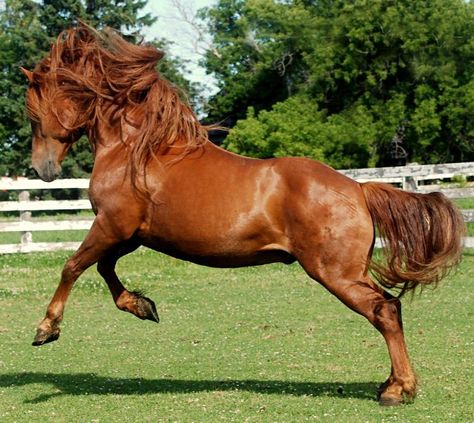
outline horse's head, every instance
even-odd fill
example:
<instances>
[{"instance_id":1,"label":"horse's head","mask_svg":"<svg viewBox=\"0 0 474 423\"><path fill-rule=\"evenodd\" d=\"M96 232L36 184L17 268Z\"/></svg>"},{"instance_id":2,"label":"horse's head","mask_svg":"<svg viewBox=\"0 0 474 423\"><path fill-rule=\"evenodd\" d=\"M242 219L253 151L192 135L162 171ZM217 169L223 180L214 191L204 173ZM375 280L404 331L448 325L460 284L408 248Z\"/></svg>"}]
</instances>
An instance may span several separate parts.
<instances>
[{"instance_id":1,"label":"horse's head","mask_svg":"<svg viewBox=\"0 0 474 423\"><path fill-rule=\"evenodd\" d=\"M33 132L32 166L43 180L51 181L59 175L62 161L73 143L85 132L94 148L101 145L101 141L120 140L129 147L132 166L143 167L164 144L165 148L171 144L185 141L185 152L207 141L207 128L201 125L189 106L180 100L179 92L157 74L156 64L164 55L152 45L144 44L134 45L109 28L98 32L85 24L62 32L46 57L38 63L33 71L22 69L29 81L27 93L27 107Z\"/></svg>"},{"instance_id":2,"label":"horse's head","mask_svg":"<svg viewBox=\"0 0 474 423\"><path fill-rule=\"evenodd\" d=\"M29 81L26 97L27 108L32 128L32 166L42 180L49 182L57 178L61 171L61 164L68 151L74 142L78 140L82 133L81 129L77 125L79 111L72 100L61 95L60 85L52 76L40 75L22 68L23 72Z\"/></svg>"}]
</instances>

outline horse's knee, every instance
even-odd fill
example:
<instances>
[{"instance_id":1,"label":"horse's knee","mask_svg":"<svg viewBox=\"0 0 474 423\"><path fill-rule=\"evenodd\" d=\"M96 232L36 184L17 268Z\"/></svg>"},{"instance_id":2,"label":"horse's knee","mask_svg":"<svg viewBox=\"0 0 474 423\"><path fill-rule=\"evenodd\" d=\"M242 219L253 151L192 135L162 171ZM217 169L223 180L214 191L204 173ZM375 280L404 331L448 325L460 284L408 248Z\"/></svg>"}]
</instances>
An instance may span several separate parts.
<instances>
[{"instance_id":1,"label":"horse's knee","mask_svg":"<svg viewBox=\"0 0 474 423\"><path fill-rule=\"evenodd\" d=\"M62 271L62 280L65 281L70 280L74 280L80 275L82 271L83 270L79 268L79 266L77 262L74 258L70 258L65 264Z\"/></svg>"}]
</instances>

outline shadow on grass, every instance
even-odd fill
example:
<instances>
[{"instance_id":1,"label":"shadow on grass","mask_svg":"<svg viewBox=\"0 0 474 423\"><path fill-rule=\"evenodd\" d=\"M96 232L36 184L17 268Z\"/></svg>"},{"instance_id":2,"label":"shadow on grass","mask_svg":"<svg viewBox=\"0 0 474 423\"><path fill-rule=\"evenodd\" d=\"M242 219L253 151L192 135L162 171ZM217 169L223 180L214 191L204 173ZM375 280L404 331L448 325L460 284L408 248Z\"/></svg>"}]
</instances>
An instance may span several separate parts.
<instances>
[{"instance_id":1,"label":"shadow on grass","mask_svg":"<svg viewBox=\"0 0 474 423\"><path fill-rule=\"evenodd\" d=\"M187 380L165 378L159 379L125 378L112 378L101 376L91 373L69 374L39 373L27 373L8 374L0 375L0 387L16 387L34 384L47 384L52 385L59 391L52 394L45 394L27 402L32 403L38 403L46 401L54 397L65 395L138 395L155 394L184 394L215 391L245 391L263 394L302 396L352 398L375 401L375 392L378 385L374 382L354 383L320 382L298 382L271 380Z\"/></svg>"}]
</instances>

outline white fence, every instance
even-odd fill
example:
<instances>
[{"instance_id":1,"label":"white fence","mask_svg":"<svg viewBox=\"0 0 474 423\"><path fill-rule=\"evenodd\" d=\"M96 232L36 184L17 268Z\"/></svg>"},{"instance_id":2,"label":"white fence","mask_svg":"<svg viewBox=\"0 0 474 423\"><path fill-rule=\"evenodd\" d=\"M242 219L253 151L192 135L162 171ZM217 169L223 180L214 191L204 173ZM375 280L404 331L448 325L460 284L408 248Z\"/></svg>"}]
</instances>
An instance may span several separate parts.
<instances>
[{"instance_id":1,"label":"white fence","mask_svg":"<svg viewBox=\"0 0 474 423\"><path fill-rule=\"evenodd\" d=\"M474 197L474 187L466 186L462 188L451 186L454 184L445 183L446 180L450 180L456 177L465 178L474 176L474 162L467 162L463 163L453 163L433 165L412 165L392 167L372 168L341 170L340 172L360 182L375 181L397 184L403 189L411 191L426 192L441 191L450 198L465 198ZM434 181L438 182L435 184L426 184Z\"/></svg>"},{"instance_id":2,"label":"white fence","mask_svg":"<svg viewBox=\"0 0 474 423\"><path fill-rule=\"evenodd\" d=\"M19 201L10 201L0 202L0 212L19 212L19 219L14 221L10 220L0 220L0 232L21 232L19 243L11 244L0 244L0 254L22 252L47 251L69 249L76 249L80 242L65 242L47 243L33 242L32 233L38 231L86 230L90 228L93 218L66 220L38 220L32 219L32 212L38 211L63 210L84 210L92 209L88 200L52 200L38 201L30 199L30 190L48 190L74 188L79 189L87 189L89 185L89 179L67 179L59 180L48 183L38 180L0 178L0 191L20 191ZM462 188L445 181L458 177L466 178L474 175L474 162L436 165L414 165L399 167L373 168L349 170L340 170L346 175L360 182L373 181L378 181L396 184L407 190L421 192L441 191L450 198L474 198L474 188L465 183ZM462 210L466 222L474 222L474 210ZM474 237L465 238L465 246L474 248Z\"/></svg>"},{"instance_id":3,"label":"white fence","mask_svg":"<svg viewBox=\"0 0 474 423\"><path fill-rule=\"evenodd\" d=\"M19 201L8 201L0 202L0 212L19 212L19 220L15 221L8 220L0 221L0 232L21 232L19 243L11 244L0 244L0 254L24 252L64 250L76 250L81 242L59 242L49 243L33 242L32 232L41 231L88 230L92 224L93 218L68 220L32 220L32 211L91 210L90 200L50 200L38 201L30 199L30 190L80 189L89 189L89 179L67 179L57 180L49 183L39 180L29 180L25 178L14 179L8 178L0 178L0 191L20 191Z\"/></svg>"}]
</instances>

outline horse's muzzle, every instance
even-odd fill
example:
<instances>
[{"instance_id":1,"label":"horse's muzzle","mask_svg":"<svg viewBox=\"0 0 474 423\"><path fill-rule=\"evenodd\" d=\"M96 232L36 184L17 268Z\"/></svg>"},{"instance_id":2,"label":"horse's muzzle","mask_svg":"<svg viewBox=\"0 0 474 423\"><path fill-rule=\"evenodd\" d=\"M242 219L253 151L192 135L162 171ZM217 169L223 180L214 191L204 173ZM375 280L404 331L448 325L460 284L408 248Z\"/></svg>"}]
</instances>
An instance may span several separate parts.
<instances>
[{"instance_id":1,"label":"horse's muzzle","mask_svg":"<svg viewBox=\"0 0 474 423\"><path fill-rule=\"evenodd\" d=\"M56 165L53 161L45 161L42 166L33 166L34 169L38 175L40 179L41 179L46 182L50 182L54 180L60 175L61 171L61 167L60 165Z\"/></svg>"}]
</instances>

